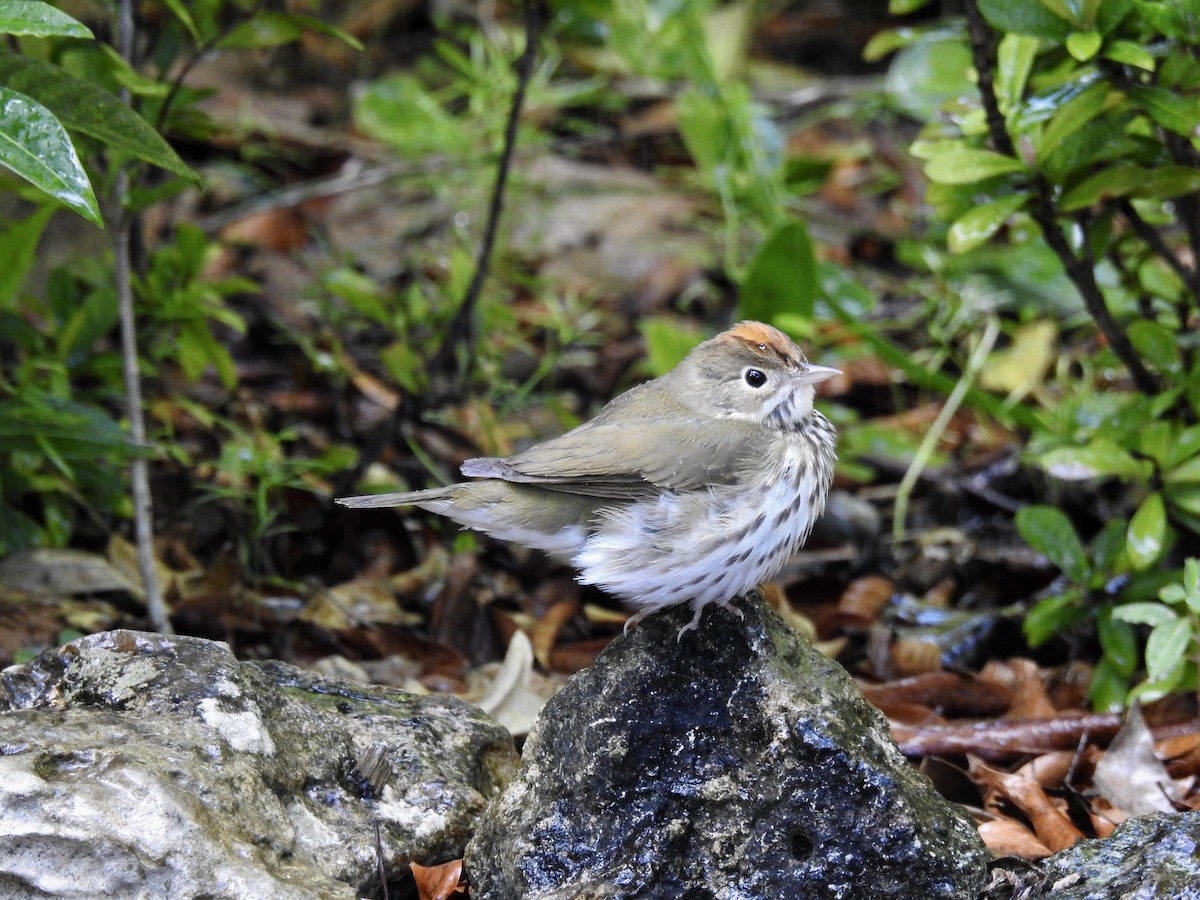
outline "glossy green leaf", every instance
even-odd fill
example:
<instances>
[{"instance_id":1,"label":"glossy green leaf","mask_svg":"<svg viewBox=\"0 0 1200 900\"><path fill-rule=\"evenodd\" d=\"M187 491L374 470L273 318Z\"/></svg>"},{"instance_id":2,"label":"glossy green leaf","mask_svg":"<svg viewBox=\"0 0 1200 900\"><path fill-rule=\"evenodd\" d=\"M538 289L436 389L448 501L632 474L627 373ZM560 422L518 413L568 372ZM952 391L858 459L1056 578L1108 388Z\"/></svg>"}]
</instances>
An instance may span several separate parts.
<instances>
[{"instance_id":1,"label":"glossy green leaf","mask_svg":"<svg viewBox=\"0 0 1200 900\"><path fill-rule=\"evenodd\" d=\"M0 163L41 190L97 225L103 225L98 205L88 177L65 129L50 111L30 97L5 87L0 87Z\"/></svg>"},{"instance_id":2,"label":"glossy green leaf","mask_svg":"<svg viewBox=\"0 0 1200 900\"><path fill-rule=\"evenodd\" d=\"M76 130L100 141L117 154L133 157L195 181L199 178L179 157L155 129L125 103L99 86L74 77L58 67L41 61L11 54L0 53L0 83L27 95L49 109L69 129Z\"/></svg>"},{"instance_id":3,"label":"glossy green leaf","mask_svg":"<svg viewBox=\"0 0 1200 900\"><path fill-rule=\"evenodd\" d=\"M939 154L928 161L925 167L925 173L931 181L944 184L970 184L999 175L1024 172L1026 167L1018 160L989 150L962 148Z\"/></svg>"},{"instance_id":4,"label":"glossy green leaf","mask_svg":"<svg viewBox=\"0 0 1200 900\"><path fill-rule=\"evenodd\" d=\"M1175 467L1200 455L1200 425L1193 425L1179 433L1174 440L1171 451L1166 463L1167 467Z\"/></svg>"},{"instance_id":5,"label":"glossy green leaf","mask_svg":"<svg viewBox=\"0 0 1200 900\"><path fill-rule=\"evenodd\" d=\"M1118 40L1113 42L1105 49L1103 57L1121 64L1133 66L1151 72L1157 67L1155 58L1143 45L1130 41Z\"/></svg>"},{"instance_id":6,"label":"glossy green leaf","mask_svg":"<svg viewBox=\"0 0 1200 900\"><path fill-rule=\"evenodd\" d=\"M0 0L0 34L43 37L56 36L90 39L94 39L93 33L83 24L50 4L33 0Z\"/></svg>"},{"instance_id":7,"label":"glossy green leaf","mask_svg":"<svg viewBox=\"0 0 1200 900\"><path fill-rule=\"evenodd\" d=\"M1099 115L1106 103L1109 92L1109 86L1103 82L1095 82L1061 105L1046 125L1038 139L1037 157L1040 162L1057 149L1065 140Z\"/></svg>"},{"instance_id":8,"label":"glossy green leaf","mask_svg":"<svg viewBox=\"0 0 1200 900\"><path fill-rule=\"evenodd\" d=\"M1065 43L1066 48L1073 58L1081 62L1086 62L1092 59L1101 48L1103 41L1102 36L1096 31L1088 31L1086 32L1074 32L1069 35Z\"/></svg>"},{"instance_id":9,"label":"glossy green leaf","mask_svg":"<svg viewBox=\"0 0 1200 900\"><path fill-rule=\"evenodd\" d=\"M1186 137L1192 137L1200 123L1200 101L1193 97L1185 97L1169 89L1150 86L1133 86L1128 90L1132 99L1155 123L1168 130Z\"/></svg>"},{"instance_id":10,"label":"glossy green leaf","mask_svg":"<svg viewBox=\"0 0 1200 900\"><path fill-rule=\"evenodd\" d=\"M1182 664L1193 640L1191 624L1187 619L1178 618L1174 621L1158 625L1153 628L1147 641L1145 652L1146 667L1149 680L1160 681L1178 669Z\"/></svg>"},{"instance_id":11,"label":"glossy green leaf","mask_svg":"<svg viewBox=\"0 0 1200 900\"><path fill-rule=\"evenodd\" d=\"M1110 520L1096 533L1091 542L1091 550L1093 567L1102 577L1106 577L1113 572L1119 559L1124 552L1127 527L1123 520Z\"/></svg>"},{"instance_id":12,"label":"glossy green leaf","mask_svg":"<svg viewBox=\"0 0 1200 900\"><path fill-rule=\"evenodd\" d=\"M799 220L789 220L775 227L763 242L748 268L741 286L739 306L741 317L770 322L778 313L789 312L811 319L816 296L819 292L816 264L812 243L806 227Z\"/></svg>"},{"instance_id":13,"label":"glossy green leaf","mask_svg":"<svg viewBox=\"0 0 1200 900\"><path fill-rule=\"evenodd\" d=\"M1164 480L1168 485L1185 484L1200 484L1200 454L1185 461L1173 468L1164 476Z\"/></svg>"},{"instance_id":14,"label":"glossy green leaf","mask_svg":"<svg viewBox=\"0 0 1200 900\"><path fill-rule=\"evenodd\" d=\"M923 121L936 117L944 105L955 102L961 97L973 94L976 89L966 76L973 63L970 49L962 39L946 39L944 35L926 35L900 50L892 61L885 80L885 89L892 102L905 112Z\"/></svg>"},{"instance_id":15,"label":"glossy green leaf","mask_svg":"<svg viewBox=\"0 0 1200 900\"><path fill-rule=\"evenodd\" d=\"M1169 484L1166 499L1170 505L1192 515L1200 516L1200 486L1190 483Z\"/></svg>"},{"instance_id":16,"label":"glossy green leaf","mask_svg":"<svg viewBox=\"0 0 1200 900\"><path fill-rule=\"evenodd\" d=\"M1016 527L1024 540L1035 550L1045 556L1076 583L1084 582L1088 574L1089 565L1085 550L1077 532L1065 513L1055 507L1045 506L1028 506L1019 510L1015 518Z\"/></svg>"},{"instance_id":17,"label":"glossy green leaf","mask_svg":"<svg viewBox=\"0 0 1200 900\"><path fill-rule=\"evenodd\" d=\"M1184 166L1162 166L1151 169L1146 169L1133 164L1126 163L1113 166L1086 179L1069 191L1062 199L1061 206L1064 211L1073 211L1090 206L1100 201L1123 197L1165 199L1170 199L1200 190L1200 169Z\"/></svg>"},{"instance_id":18,"label":"glossy green leaf","mask_svg":"<svg viewBox=\"0 0 1200 900\"><path fill-rule=\"evenodd\" d=\"M1153 468L1149 461L1135 459L1128 451L1109 440L1097 439L1086 445L1055 448L1039 455L1036 460L1052 476L1066 481L1084 480L1100 477L1116 477L1142 479L1148 478Z\"/></svg>"},{"instance_id":19,"label":"glossy green leaf","mask_svg":"<svg viewBox=\"0 0 1200 900\"><path fill-rule=\"evenodd\" d=\"M1112 617L1117 620L1131 624L1136 624L1154 626L1160 626L1172 624L1178 620L1178 615L1165 604L1154 602L1139 602L1119 605L1113 608Z\"/></svg>"},{"instance_id":20,"label":"glossy green leaf","mask_svg":"<svg viewBox=\"0 0 1200 900\"><path fill-rule=\"evenodd\" d=\"M998 230L1003 226L1014 213L1025 206L1029 199L1029 195L1023 192L1015 192L998 200L977 206L953 223L950 228L947 237L947 243L952 252L959 253L966 252L984 243Z\"/></svg>"},{"instance_id":21,"label":"glossy green leaf","mask_svg":"<svg viewBox=\"0 0 1200 900\"><path fill-rule=\"evenodd\" d=\"M1162 494L1157 492L1149 495L1143 502L1130 520L1126 544L1127 555L1134 570L1145 570L1157 562L1162 556L1165 549L1168 533L1165 505Z\"/></svg>"},{"instance_id":22,"label":"glossy green leaf","mask_svg":"<svg viewBox=\"0 0 1200 900\"><path fill-rule=\"evenodd\" d=\"M1066 20L1050 11L1040 0L978 0L979 10L991 25L1000 31L1028 35L1059 43L1065 40L1072 29Z\"/></svg>"},{"instance_id":23,"label":"glossy green leaf","mask_svg":"<svg viewBox=\"0 0 1200 900\"><path fill-rule=\"evenodd\" d=\"M997 72L995 86L997 97L1001 104L1002 109L1010 109L1021 101L1040 43L1037 38L1015 34L1007 34L1000 41L997 50Z\"/></svg>"}]
</instances>

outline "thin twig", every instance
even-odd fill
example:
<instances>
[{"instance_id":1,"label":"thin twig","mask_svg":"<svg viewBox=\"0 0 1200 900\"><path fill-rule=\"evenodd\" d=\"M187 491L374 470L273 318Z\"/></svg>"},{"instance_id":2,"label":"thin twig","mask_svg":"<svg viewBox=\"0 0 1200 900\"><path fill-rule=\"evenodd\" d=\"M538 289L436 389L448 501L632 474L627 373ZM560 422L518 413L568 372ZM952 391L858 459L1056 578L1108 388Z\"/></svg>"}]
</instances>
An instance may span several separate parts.
<instances>
[{"instance_id":1,"label":"thin twig","mask_svg":"<svg viewBox=\"0 0 1200 900\"><path fill-rule=\"evenodd\" d=\"M1058 212L1049 183L1041 173L1034 173L1030 180L1033 201L1031 215L1040 228L1047 243L1062 263L1067 275L1079 292L1090 315L1114 352L1126 366L1139 390L1146 394L1156 394L1159 388L1158 379L1146 368L1123 329L1111 313L1095 278L1094 261L1088 241L1082 241L1078 255L1072 249L1058 222ZM963 0L979 91L991 140L997 151L1016 159L1020 158L1009 134L995 94L993 78L996 36L981 14L974 0ZM1075 224L1085 224L1081 218Z\"/></svg>"},{"instance_id":2,"label":"thin twig","mask_svg":"<svg viewBox=\"0 0 1200 900\"><path fill-rule=\"evenodd\" d=\"M543 17L542 0L524 0L525 28L525 47L517 63L517 84L510 105L501 154L499 159L487 217L472 279L439 347L430 364L430 372L446 378L442 385L448 388L452 381L465 375L469 368L475 336L474 313L488 274L504 203L504 197L518 134L520 119L529 82L532 78Z\"/></svg>"},{"instance_id":3,"label":"thin twig","mask_svg":"<svg viewBox=\"0 0 1200 900\"><path fill-rule=\"evenodd\" d=\"M123 202L129 187L128 164L119 163L115 175L111 205L113 224L115 290L118 298L125 391L130 435L133 444L140 448L146 446L146 432L140 381L136 326L132 288L131 235L136 219L125 210ZM149 616L154 628L162 634L174 634L159 581L153 545L153 505L149 482L149 460L139 455L131 464L131 486L134 508L137 560ZM135 31L132 0L121 0L117 8L118 52L127 63L133 65ZM130 103L129 91L121 90L123 102Z\"/></svg>"}]
</instances>

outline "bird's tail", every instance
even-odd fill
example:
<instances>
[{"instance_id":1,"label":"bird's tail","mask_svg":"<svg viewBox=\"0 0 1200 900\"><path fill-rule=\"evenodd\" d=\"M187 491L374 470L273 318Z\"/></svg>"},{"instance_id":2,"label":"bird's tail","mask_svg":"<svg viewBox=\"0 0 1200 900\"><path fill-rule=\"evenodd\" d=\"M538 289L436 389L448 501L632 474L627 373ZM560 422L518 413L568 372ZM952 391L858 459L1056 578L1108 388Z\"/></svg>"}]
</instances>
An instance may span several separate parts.
<instances>
[{"instance_id":1,"label":"bird's tail","mask_svg":"<svg viewBox=\"0 0 1200 900\"><path fill-rule=\"evenodd\" d=\"M446 500L450 499L451 488L443 487L419 491L375 494L338 498L334 501L338 504L350 508L373 508L407 506Z\"/></svg>"}]
</instances>

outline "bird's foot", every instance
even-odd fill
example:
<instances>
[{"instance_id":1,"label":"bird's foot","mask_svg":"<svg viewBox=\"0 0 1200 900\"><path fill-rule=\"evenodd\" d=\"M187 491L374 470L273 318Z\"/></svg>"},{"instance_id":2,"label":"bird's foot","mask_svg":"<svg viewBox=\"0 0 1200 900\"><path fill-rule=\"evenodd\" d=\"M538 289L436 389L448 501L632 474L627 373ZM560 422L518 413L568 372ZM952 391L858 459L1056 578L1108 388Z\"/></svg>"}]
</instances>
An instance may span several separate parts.
<instances>
[{"instance_id":1,"label":"bird's foot","mask_svg":"<svg viewBox=\"0 0 1200 900\"><path fill-rule=\"evenodd\" d=\"M691 621L680 629L677 635L677 643L681 642L683 636L686 632L698 629L704 607L702 605L695 608L693 617Z\"/></svg>"},{"instance_id":2,"label":"bird's foot","mask_svg":"<svg viewBox=\"0 0 1200 900\"><path fill-rule=\"evenodd\" d=\"M718 601L718 605L727 610L735 614L739 620L745 620L744 612L735 604L735 600L742 599L741 595L729 598L723 601Z\"/></svg>"}]
</instances>

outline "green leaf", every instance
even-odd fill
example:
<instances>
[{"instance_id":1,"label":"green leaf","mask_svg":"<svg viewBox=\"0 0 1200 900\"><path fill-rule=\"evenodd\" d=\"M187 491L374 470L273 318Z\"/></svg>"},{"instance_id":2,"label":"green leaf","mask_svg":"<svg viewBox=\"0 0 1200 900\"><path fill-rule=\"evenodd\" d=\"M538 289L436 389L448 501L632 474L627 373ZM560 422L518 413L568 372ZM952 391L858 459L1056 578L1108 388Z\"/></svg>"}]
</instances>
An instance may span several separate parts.
<instances>
[{"instance_id":1,"label":"green leaf","mask_svg":"<svg viewBox=\"0 0 1200 900\"><path fill-rule=\"evenodd\" d=\"M954 222L949 229L947 240L950 250L955 253L961 253L974 249L985 242L1008 221L1013 214L1026 205L1030 196L1024 191L1013 193L998 200L977 206Z\"/></svg>"},{"instance_id":2,"label":"green leaf","mask_svg":"<svg viewBox=\"0 0 1200 900\"><path fill-rule=\"evenodd\" d=\"M1040 44L1037 38L1013 34L1006 34L999 43L997 50L997 60L996 93L1002 109L1007 110L1020 103Z\"/></svg>"},{"instance_id":3,"label":"green leaf","mask_svg":"<svg viewBox=\"0 0 1200 900\"><path fill-rule=\"evenodd\" d=\"M20 0L0 0L0 33L22 36L33 36L37 37L56 36L90 39L94 39L94 35L85 25L48 3Z\"/></svg>"},{"instance_id":4,"label":"green leaf","mask_svg":"<svg viewBox=\"0 0 1200 900\"><path fill-rule=\"evenodd\" d=\"M1188 484L1170 485L1166 499L1170 505L1192 515L1200 516L1200 485Z\"/></svg>"},{"instance_id":5,"label":"green leaf","mask_svg":"<svg viewBox=\"0 0 1200 900\"><path fill-rule=\"evenodd\" d=\"M1188 558L1185 562L1183 581L1183 587L1185 592L1188 609L1193 615L1200 614L1200 559L1194 558Z\"/></svg>"},{"instance_id":6,"label":"green leaf","mask_svg":"<svg viewBox=\"0 0 1200 900\"><path fill-rule=\"evenodd\" d=\"M1167 606L1161 603L1153 602L1139 602L1120 605L1113 608L1112 617L1117 620L1132 624L1150 625L1155 627L1172 624L1178 620L1179 616Z\"/></svg>"},{"instance_id":7,"label":"green leaf","mask_svg":"<svg viewBox=\"0 0 1200 900\"><path fill-rule=\"evenodd\" d=\"M390 144L401 153L414 155L432 152L442 153L460 151L469 144L463 125L444 109L432 94L413 75L402 73L383 78L370 84L356 97L353 114L356 126L367 134Z\"/></svg>"},{"instance_id":8,"label":"green leaf","mask_svg":"<svg viewBox=\"0 0 1200 900\"><path fill-rule=\"evenodd\" d=\"M1131 342L1142 357L1163 372L1174 374L1182 369L1180 352L1173 332L1157 321L1142 319L1131 324L1128 331Z\"/></svg>"},{"instance_id":9,"label":"green leaf","mask_svg":"<svg viewBox=\"0 0 1200 900\"><path fill-rule=\"evenodd\" d=\"M1194 425L1185 429L1177 435L1172 446L1172 450L1166 461L1166 467L1175 467L1200 455L1200 425Z\"/></svg>"},{"instance_id":10,"label":"green leaf","mask_svg":"<svg viewBox=\"0 0 1200 900\"><path fill-rule=\"evenodd\" d=\"M1125 549L1125 542L1127 527L1123 520L1111 520L1095 534L1091 543L1091 549L1094 571L1106 577L1114 571L1118 560Z\"/></svg>"},{"instance_id":11,"label":"green leaf","mask_svg":"<svg viewBox=\"0 0 1200 900\"><path fill-rule=\"evenodd\" d=\"M1118 40L1112 42L1105 50L1104 57L1120 64L1132 66L1152 73L1156 67L1156 61L1153 55L1140 44L1130 41Z\"/></svg>"},{"instance_id":12,"label":"green leaf","mask_svg":"<svg viewBox=\"0 0 1200 900\"><path fill-rule=\"evenodd\" d=\"M100 211L88 177L64 128L51 112L35 100L7 87L0 87L0 163L95 224L103 227Z\"/></svg>"},{"instance_id":13,"label":"green leaf","mask_svg":"<svg viewBox=\"0 0 1200 900\"><path fill-rule=\"evenodd\" d=\"M1161 558L1165 549L1168 533L1165 505L1162 494L1157 492L1149 495L1139 507L1130 521L1126 543L1127 554L1133 568L1138 571L1147 569Z\"/></svg>"},{"instance_id":14,"label":"green leaf","mask_svg":"<svg viewBox=\"0 0 1200 900\"><path fill-rule=\"evenodd\" d=\"M1174 621L1158 625L1153 628L1147 641L1145 652L1146 667L1148 676L1151 681L1163 681L1166 676L1180 668L1185 661L1184 655L1188 651L1193 639L1191 623L1186 618L1178 618Z\"/></svg>"},{"instance_id":15,"label":"green leaf","mask_svg":"<svg viewBox=\"0 0 1200 900\"><path fill-rule=\"evenodd\" d=\"M674 368L703 338L694 328L680 321L663 317L652 317L641 321L638 326L647 344L647 359L651 372L656 376L664 374Z\"/></svg>"},{"instance_id":16,"label":"green leaf","mask_svg":"<svg viewBox=\"0 0 1200 900\"><path fill-rule=\"evenodd\" d=\"M1200 169L1183 166L1164 166L1148 169L1129 163L1119 163L1085 179L1065 194L1061 202L1061 208L1065 211L1072 211L1091 206L1099 201L1123 197L1163 199L1169 199L1200 190Z\"/></svg>"},{"instance_id":17,"label":"green leaf","mask_svg":"<svg viewBox=\"0 0 1200 900\"><path fill-rule=\"evenodd\" d=\"M1139 657L1137 635L1129 622L1113 617L1111 606L1102 611L1097 620L1097 632L1105 657L1120 675L1126 679L1132 677L1137 668Z\"/></svg>"},{"instance_id":18,"label":"green leaf","mask_svg":"<svg viewBox=\"0 0 1200 900\"><path fill-rule=\"evenodd\" d=\"M1024 164L1018 160L989 150L962 148L936 155L926 163L925 174L932 182L946 184L970 184L1000 175L1027 171Z\"/></svg>"},{"instance_id":19,"label":"green leaf","mask_svg":"<svg viewBox=\"0 0 1200 900\"><path fill-rule=\"evenodd\" d=\"M1065 44L1066 48L1073 58L1081 62L1086 62L1092 59L1101 48L1103 41L1102 36L1096 31L1088 31L1086 32L1072 32L1067 38Z\"/></svg>"},{"instance_id":20,"label":"green leaf","mask_svg":"<svg viewBox=\"0 0 1200 900\"><path fill-rule=\"evenodd\" d=\"M1072 30L1067 21L1051 12L1038 0L978 0L978 8L988 22L1000 31L1028 35L1061 44Z\"/></svg>"},{"instance_id":21,"label":"green leaf","mask_svg":"<svg viewBox=\"0 0 1200 900\"><path fill-rule=\"evenodd\" d=\"M1136 459L1126 450L1109 440L1097 439L1086 445L1054 448L1039 455L1036 461L1054 477L1066 481L1084 480L1100 477L1117 477L1144 480L1150 476L1153 467L1149 461Z\"/></svg>"},{"instance_id":22,"label":"green leaf","mask_svg":"<svg viewBox=\"0 0 1200 900\"><path fill-rule=\"evenodd\" d=\"M37 248L46 225L56 210L57 205L46 203L26 218L11 225L0 234L0 259L4 260L4 265L0 272L0 310L11 309L16 295L35 261Z\"/></svg>"},{"instance_id":23,"label":"green leaf","mask_svg":"<svg viewBox=\"0 0 1200 900\"><path fill-rule=\"evenodd\" d=\"M1129 679L1118 671L1117 667L1109 657L1105 655L1098 663L1093 671L1088 694L1093 709L1098 712L1116 712L1123 708Z\"/></svg>"},{"instance_id":24,"label":"green leaf","mask_svg":"<svg viewBox=\"0 0 1200 900\"><path fill-rule=\"evenodd\" d=\"M1188 138L1192 137L1200 121L1200 101L1193 97L1186 97L1165 88L1136 85L1129 89L1131 98L1155 123L1168 130Z\"/></svg>"},{"instance_id":25,"label":"green leaf","mask_svg":"<svg viewBox=\"0 0 1200 900\"><path fill-rule=\"evenodd\" d=\"M739 305L741 317L769 322L779 313L790 312L811 319L815 300L819 290L813 246L806 227L799 220L790 220L777 225L766 237L748 268L741 286Z\"/></svg>"},{"instance_id":26,"label":"green leaf","mask_svg":"<svg viewBox=\"0 0 1200 900\"><path fill-rule=\"evenodd\" d=\"M1086 580L1089 568L1086 552L1074 527L1066 515L1058 508L1047 506L1028 506L1019 510L1015 518L1016 527L1024 540L1035 550L1045 556L1075 583L1080 584Z\"/></svg>"},{"instance_id":27,"label":"green leaf","mask_svg":"<svg viewBox=\"0 0 1200 900\"><path fill-rule=\"evenodd\" d=\"M181 159L154 128L126 104L101 87L74 77L58 67L41 61L11 54L0 53L0 83L14 90L21 91L51 110L66 127L81 132L102 142L112 151L139 159L197 182L199 178Z\"/></svg>"},{"instance_id":28,"label":"green leaf","mask_svg":"<svg viewBox=\"0 0 1200 900\"><path fill-rule=\"evenodd\" d=\"M960 97L973 95L976 87L966 78L972 64L971 52L965 41L958 38L947 39L944 33L925 35L899 51L890 64L885 81L885 89L892 102L903 111L922 121L934 119L945 104L957 102Z\"/></svg>"},{"instance_id":29,"label":"green leaf","mask_svg":"<svg viewBox=\"0 0 1200 900\"><path fill-rule=\"evenodd\" d=\"M1057 150L1064 141L1097 116L1105 106L1109 93L1109 86L1103 82L1095 82L1061 105L1046 125L1038 139L1037 148L1037 158L1039 163L1044 162L1047 156Z\"/></svg>"},{"instance_id":30,"label":"green leaf","mask_svg":"<svg viewBox=\"0 0 1200 900\"><path fill-rule=\"evenodd\" d=\"M1075 624L1082 619L1085 613L1080 596L1075 592L1043 598L1028 612L1023 623L1023 630L1031 646L1037 647L1056 634Z\"/></svg>"}]
</instances>

